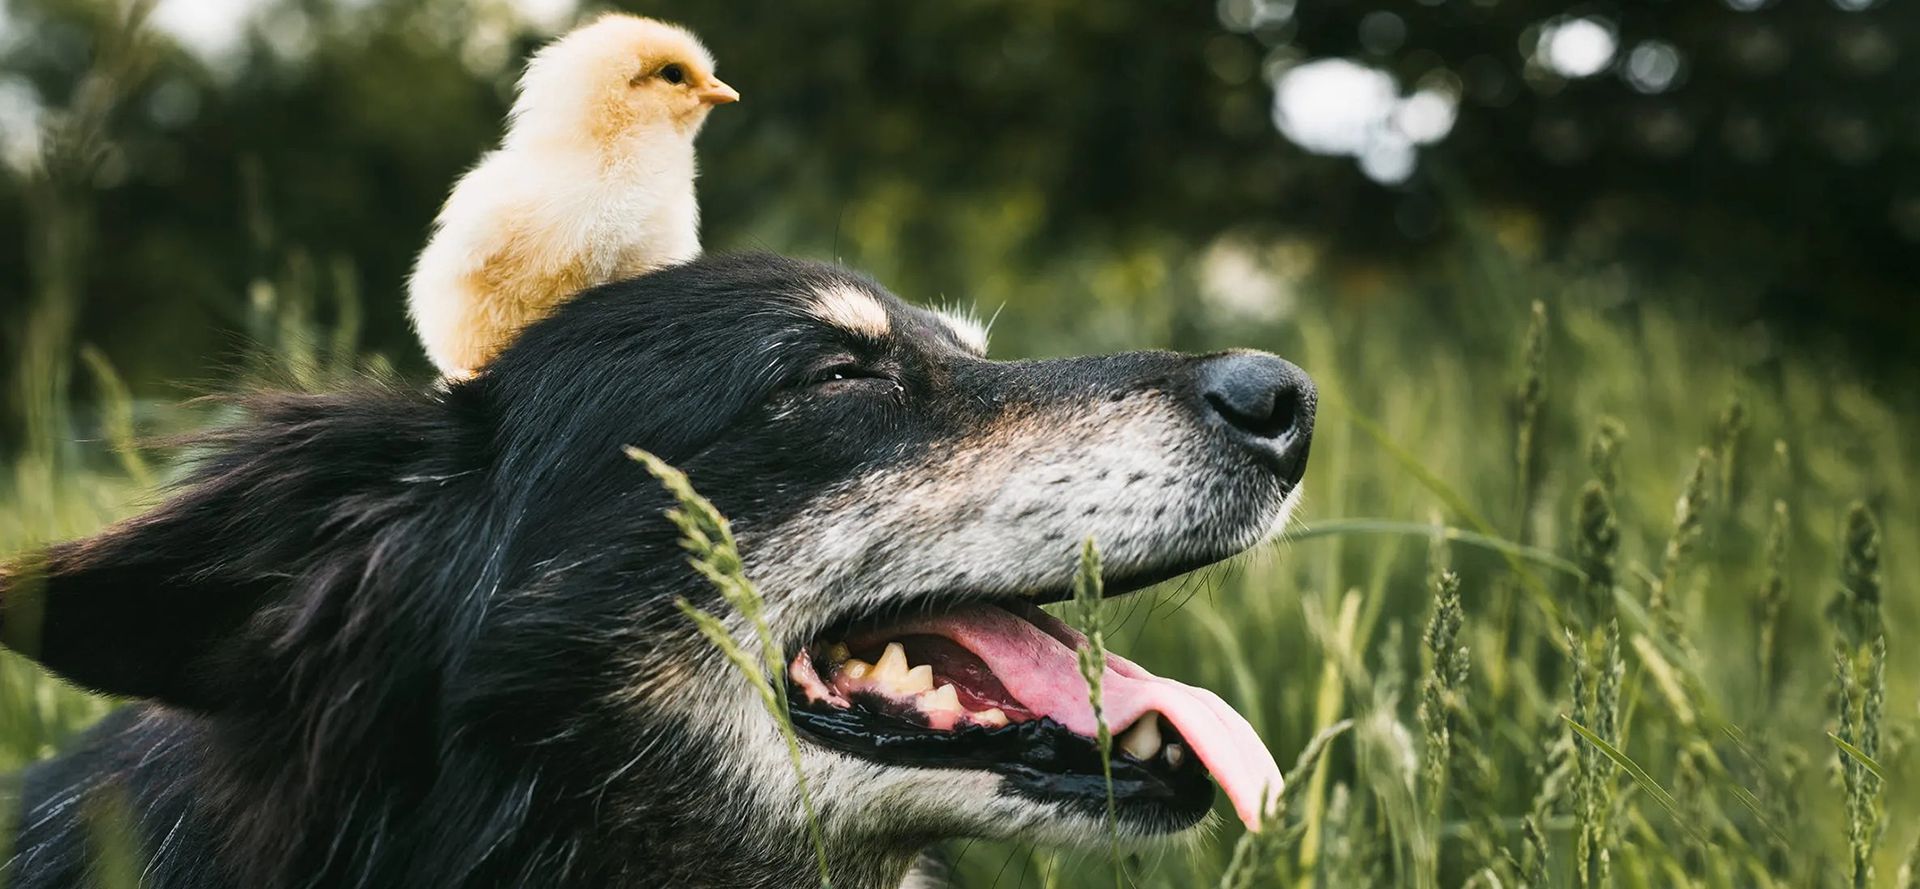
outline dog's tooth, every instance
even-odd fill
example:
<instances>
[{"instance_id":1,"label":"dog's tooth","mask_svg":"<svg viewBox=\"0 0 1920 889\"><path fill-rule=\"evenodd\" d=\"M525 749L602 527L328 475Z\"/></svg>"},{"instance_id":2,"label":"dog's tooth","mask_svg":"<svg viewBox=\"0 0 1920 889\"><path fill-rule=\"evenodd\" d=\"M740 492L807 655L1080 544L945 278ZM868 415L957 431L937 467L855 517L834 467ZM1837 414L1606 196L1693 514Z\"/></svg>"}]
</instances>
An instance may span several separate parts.
<instances>
[{"instance_id":1,"label":"dog's tooth","mask_svg":"<svg viewBox=\"0 0 1920 889\"><path fill-rule=\"evenodd\" d=\"M1180 766L1184 758L1184 749L1182 745L1178 743L1170 743L1165 745L1162 754L1169 765L1176 768Z\"/></svg>"},{"instance_id":2,"label":"dog's tooth","mask_svg":"<svg viewBox=\"0 0 1920 889\"><path fill-rule=\"evenodd\" d=\"M847 661L851 656L849 648L843 643L835 643L827 648L825 652L828 664L838 664Z\"/></svg>"},{"instance_id":3,"label":"dog's tooth","mask_svg":"<svg viewBox=\"0 0 1920 889\"><path fill-rule=\"evenodd\" d=\"M875 663L871 672L871 678L879 684L896 685L908 675L908 663L903 647L898 643L888 643L885 648L882 655Z\"/></svg>"},{"instance_id":4,"label":"dog's tooth","mask_svg":"<svg viewBox=\"0 0 1920 889\"><path fill-rule=\"evenodd\" d=\"M969 713L968 718L976 724L988 727L1001 727L1007 725L1010 720L1000 708L991 708L986 710Z\"/></svg>"},{"instance_id":5,"label":"dog's tooth","mask_svg":"<svg viewBox=\"0 0 1920 889\"><path fill-rule=\"evenodd\" d=\"M841 664L838 676L855 680L866 679L873 671L875 666L856 658L850 658Z\"/></svg>"},{"instance_id":6,"label":"dog's tooth","mask_svg":"<svg viewBox=\"0 0 1920 889\"><path fill-rule=\"evenodd\" d=\"M1142 716L1118 738L1120 748L1140 761L1149 761L1160 752L1161 745L1158 712L1148 712Z\"/></svg>"},{"instance_id":7,"label":"dog's tooth","mask_svg":"<svg viewBox=\"0 0 1920 889\"><path fill-rule=\"evenodd\" d=\"M919 696L919 708L923 711L937 710L958 713L966 712L959 702L957 691L953 685L945 684L932 691L924 693ZM931 669L924 666L916 669Z\"/></svg>"},{"instance_id":8,"label":"dog's tooth","mask_svg":"<svg viewBox=\"0 0 1920 889\"><path fill-rule=\"evenodd\" d=\"M896 687L901 694L914 695L931 691L934 687L934 676L930 665L921 665L908 671Z\"/></svg>"}]
</instances>

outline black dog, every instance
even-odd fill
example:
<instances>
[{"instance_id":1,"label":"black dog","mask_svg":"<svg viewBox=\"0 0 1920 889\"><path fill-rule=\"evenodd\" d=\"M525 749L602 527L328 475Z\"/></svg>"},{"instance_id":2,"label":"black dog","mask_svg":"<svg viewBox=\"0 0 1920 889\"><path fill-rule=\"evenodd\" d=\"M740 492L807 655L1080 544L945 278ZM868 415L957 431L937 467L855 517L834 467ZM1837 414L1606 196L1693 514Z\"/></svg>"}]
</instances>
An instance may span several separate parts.
<instances>
[{"instance_id":1,"label":"black dog","mask_svg":"<svg viewBox=\"0 0 1920 889\"><path fill-rule=\"evenodd\" d=\"M978 326L902 303L873 282L835 267L765 256L713 258L588 292L530 330L482 376L441 391L285 395L253 399L247 422L212 438L184 488L158 509L0 572L0 638L79 685L147 702L119 710L68 753L21 778L16 837L0 883L18 889L83 886L101 823L130 823L147 885L159 887L806 886L818 879L793 773L776 722L673 604L679 596L727 614L710 585L685 564L660 485L621 451L635 444L680 467L730 517L792 667L788 690L837 887L898 886L923 848L955 836L1082 842L1104 836L1105 791L1070 631L1032 605L1064 598L1082 539L1099 540L1112 593L1126 591L1229 557L1276 534L1296 500L1313 421L1313 387L1292 364L1253 351L1196 357L1159 353L1027 362L987 361ZM1105 685L1122 830L1139 837L1189 828L1210 809L1213 774L1249 821L1275 788L1271 756L1220 700L1113 658Z\"/></svg>"}]
</instances>

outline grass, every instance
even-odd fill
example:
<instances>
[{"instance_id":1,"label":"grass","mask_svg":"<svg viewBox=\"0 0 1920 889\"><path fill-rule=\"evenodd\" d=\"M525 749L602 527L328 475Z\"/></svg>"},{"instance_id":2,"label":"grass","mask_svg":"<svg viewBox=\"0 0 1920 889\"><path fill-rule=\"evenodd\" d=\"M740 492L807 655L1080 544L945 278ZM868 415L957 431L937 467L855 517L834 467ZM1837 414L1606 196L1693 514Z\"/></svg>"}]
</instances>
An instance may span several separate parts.
<instances>
[{"instance_id":1,"label":"grass","mask_svg":"<svg viewBox=\"0 0 1920 889\"><path fill-rule=\"evenodd\" d=\"M1090 537L1082 542L1072 587L1073 622L1087 640L1076 649L1076 660L1079 671L1088 688L1089 701L1096 725L1095 742L1100 754L1105 786L1105 823L1115 867L1116 887L1121 883L1120 838L1112 769L1113 736L1105 716L1103 679L1107 663L1107 654L1102 603L1104 592L1102 568L1096 540Z\"/></svg>"}]
</instances>

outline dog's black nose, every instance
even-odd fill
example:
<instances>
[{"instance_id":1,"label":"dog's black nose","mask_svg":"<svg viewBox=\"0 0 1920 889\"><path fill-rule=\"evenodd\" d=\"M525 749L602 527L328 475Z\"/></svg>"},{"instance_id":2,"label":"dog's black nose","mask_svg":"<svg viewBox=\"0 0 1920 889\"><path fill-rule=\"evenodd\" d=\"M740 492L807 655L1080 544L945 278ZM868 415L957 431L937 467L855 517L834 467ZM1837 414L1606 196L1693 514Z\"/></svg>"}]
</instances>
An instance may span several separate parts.
<instances>
[{"instance_id":1,"label":"dog's black nose","mask_svg":"<svg viewBox=\"0 0 1920 889\"><path fill-rule=\"evenodd\" d=\"M1200 371L1201 391L1205 401L1242 443L1259 453L1290 484L1297 483L1304 474L1317 401L1317 392L1310 378L1299 367L1270 354L1243 350L1209 359Z\"/></svg>"}]
</instances>

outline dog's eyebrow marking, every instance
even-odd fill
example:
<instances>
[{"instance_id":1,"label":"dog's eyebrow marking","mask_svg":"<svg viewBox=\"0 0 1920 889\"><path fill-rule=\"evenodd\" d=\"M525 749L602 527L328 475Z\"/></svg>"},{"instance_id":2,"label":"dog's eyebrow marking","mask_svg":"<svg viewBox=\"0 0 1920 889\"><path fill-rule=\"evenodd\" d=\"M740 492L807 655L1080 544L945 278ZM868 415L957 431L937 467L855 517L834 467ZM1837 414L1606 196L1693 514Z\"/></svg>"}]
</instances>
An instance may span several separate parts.
<instances>
[{"instance_id":1,"label":"dog's eyebrow marking","mask_svg":"<svg viewBox=\"0 0 1920 889\"><path fill-rule=\"evenodd\" d=\"M884 338L890 330L890 320L885 308L875 297L859 289L845 284L835 284L813 290L812 314L821 320L861 336L874 339Z\"/></svg>"},{"instance_id":2,"label":"dog's eyebrow marking","mask_svg":"<svg viewBox=\"0 0 1920 889\"><path fill-rule=\"evenodd\" d=\"M976 354L984 357L988 350L988 329L972 312L962 309L949 307L934 309L933 313L963 345Z\"/></svg>"}]
</instances>

